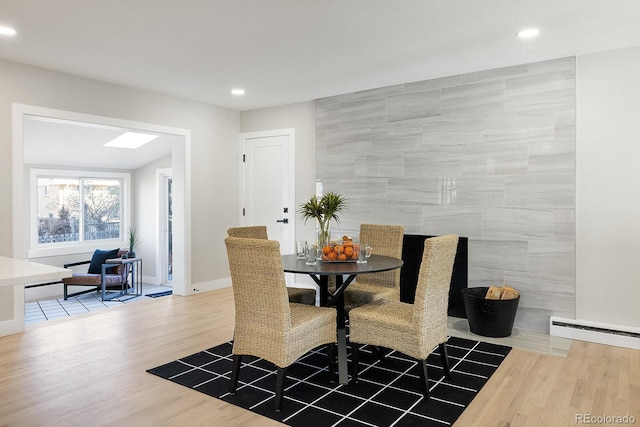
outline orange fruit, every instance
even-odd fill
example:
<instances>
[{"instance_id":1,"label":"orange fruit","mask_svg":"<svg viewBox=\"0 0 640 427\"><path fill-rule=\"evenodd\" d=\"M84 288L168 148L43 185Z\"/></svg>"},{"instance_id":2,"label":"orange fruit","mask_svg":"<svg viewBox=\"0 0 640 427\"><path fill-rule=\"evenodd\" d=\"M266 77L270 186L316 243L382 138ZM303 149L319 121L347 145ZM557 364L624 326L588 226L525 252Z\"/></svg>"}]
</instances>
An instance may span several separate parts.
<instances>
[{"instance_id":1,"label":"orange fruit","mask_svg":"<svg viewBox=\"0 0 640 427\"><path fill-rule=\"evenodd\" d=\"M328 246L324 246L322 250L324 255L327 255L332 252L332 248L331 247L327 245Z\"/></svg>"},{"instance_id":2,"label":"orange fruit","mask_svg":"<svg viewBox=\"0 0 640 427\"><path fill-rule=\"evenodd\" d=\"M351 246L350 247L354 246L354 243L350 240L343 242L343 246L347 247Z\"/></svg>"},{"instance_id":3,"label":"orange fruit","mask_svg":"<svg viewBox=\"0 0 640 427\"><path fill-rule=\"evenodd\" d=\"M338 254L334 252L330 252L327 256L328 259L332 261L334 261L338 258Z\"/></svg>"},{"instance_id":4,"label":"orange fruit","mask_svg":"<svg viewBox=\"0 0 640 427\"><path fill-rule=\"evenodd\" d=\"M342 245L339 244L334 246L333 251L337 254L341 254L344 250L343 245Z\"/></svg>"},{"instance_id":5,"label":"orange fruit","mask_svg":"<svg viewBox=\"0 0 640 427\"><path fill-rule=\"evenodd\" d=\"M347 255L344 253L343 253L338 256L338 260L342 261L346 261L347 259Z\"/></svg>"},{"instance_id":6,"label":"orange fruit","mask_svg":"<svg viewBox=\"0 0 640 427\"><path fill-rule=\"evenodd\" d=\"M344 253L346 257L351 257L353 256L354 252L353 246L346 246L344 250Z\"/></svg>"}]
</instances>

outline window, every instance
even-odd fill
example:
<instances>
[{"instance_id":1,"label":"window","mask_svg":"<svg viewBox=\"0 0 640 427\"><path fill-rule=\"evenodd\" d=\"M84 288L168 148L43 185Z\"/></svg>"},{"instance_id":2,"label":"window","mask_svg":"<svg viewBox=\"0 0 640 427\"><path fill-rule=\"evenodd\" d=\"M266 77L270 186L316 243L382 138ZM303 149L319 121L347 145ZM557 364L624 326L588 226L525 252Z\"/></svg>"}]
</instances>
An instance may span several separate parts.
<instances>
[{"instance_id":1,"label":"window","mask_svg":"<svg viewBox=\"0 0 640 427\"><path fill-rule=\"evenodd\" d=\"M108 244L118 245L124 240L129 221L122 215L128 202L129 174L118 173L90 172L34 169L31 174L33 223L31 239L30 257L44 256L81 251L89 251L96 247L104 247Z\"/></svg>"}]
</instances>

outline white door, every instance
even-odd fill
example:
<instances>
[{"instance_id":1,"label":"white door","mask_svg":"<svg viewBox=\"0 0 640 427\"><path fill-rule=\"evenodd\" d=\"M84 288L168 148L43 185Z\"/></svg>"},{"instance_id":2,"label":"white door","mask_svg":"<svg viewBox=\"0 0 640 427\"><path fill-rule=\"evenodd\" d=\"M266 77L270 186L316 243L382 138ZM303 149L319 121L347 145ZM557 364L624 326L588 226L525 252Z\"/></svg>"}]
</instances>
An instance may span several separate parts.
<instances>
[{"instance_id":1,"label":"white door","mask_svg":"<svg viewBox=\"0 0 640 427\"><path fill-rule=\"evenodd\" d=\"M172 170L169 168L161 168L156 170L156 177L158 208L158 241L156 259L156 275L159 279L159 284L172 286L173 278L173 192L173 185Z\"/></svg>"},{"instance_id":2,"label":"white door","mask_svg":"<svg viewBox=\"0 0 640 427\"><path fill-rule=\"evenodd\" d=\"M295 233L295 219L296 211L294 195L295 186L294 177L294 129L289 129L240 134L243 165L241 172L242 193L240 210L241 214L240 224L244 226L257 225L266 225L269 239L279 241L281 253L285 254L294 253Z\"/></svg>"}]
</instances>

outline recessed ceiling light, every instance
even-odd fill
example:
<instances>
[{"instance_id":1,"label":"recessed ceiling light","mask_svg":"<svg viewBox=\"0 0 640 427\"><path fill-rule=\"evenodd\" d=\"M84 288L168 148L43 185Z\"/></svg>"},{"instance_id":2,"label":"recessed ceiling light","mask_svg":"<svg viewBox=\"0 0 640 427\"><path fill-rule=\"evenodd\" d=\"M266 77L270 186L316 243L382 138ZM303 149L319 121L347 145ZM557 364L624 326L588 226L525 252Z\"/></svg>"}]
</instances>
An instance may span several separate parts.
<instances>
[{"instance_id":1,"label":"recessed ceiling light","mask_svg":"<svg viewBox=\"0 0 640 427\"><path fill-rule=\"evenodd\" d=\"M525 29L518 32L517 35L520 38L530 38L535 37L539 34L539 30L535 28L531 28L529 29Z\"/></svg>"},{"instance_id":2,"label":"recessed ceiling light","mask_svg":"<svg viewBox=\"0 0 640 427\"><path fill-rule=\"evenodd\" d=\"M234 95L240 96L245 94L245 90L243 89L238 88L236 89L232 89L231 92Z\"/></svg>"},{"instance_id":3,"label":"recessed ceiling light","mask_svg":"<svg viewBox=\"0 0 640 427\"><path fill-rule=\"evenodd\" d=\"M104 145L110 147L134 149L138 148L154 139L158 138L158 135L145 134L133 132L126 132Z\"/></svg>"},{"instance_id":4,"label":"recessed ceiling light","mask_svg":"<svg viewBox=\"0 0 640 427\"><path fill-rule=\"evenodd\" d=\"M12 36L16 35L16 30L12 28L4 26L0 26L0 35L8 36Z\"/></svg>"}]
</instances>

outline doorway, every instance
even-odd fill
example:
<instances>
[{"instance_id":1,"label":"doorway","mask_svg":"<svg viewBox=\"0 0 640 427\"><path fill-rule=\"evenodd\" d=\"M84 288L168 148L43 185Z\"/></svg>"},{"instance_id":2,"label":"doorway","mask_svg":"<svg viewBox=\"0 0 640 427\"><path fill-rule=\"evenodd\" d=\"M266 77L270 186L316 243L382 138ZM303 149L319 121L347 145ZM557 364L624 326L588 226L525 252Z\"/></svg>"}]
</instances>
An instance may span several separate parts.
<instances>
[{"instance_id":1,"label":"doorway","mask_svg":"<svg viewBox=\"0 0 640 427\"><path fill-rule=\"evenodd\" d=\"M173 278L173 184L171 169L162 168L157 170L157 189L159 205L158 204L159 219L158 240L160 243L158 253L158 258L156 271L159 279L159 284L172 286Z\"/></svg>"},{"instance_id":2,"label":"doorway","mask_svg":"<svg viewBox=\"0 0 640 427\"><path fill-rule=\"evenodd\" d=\"M13 104L13 235L13 257L26 260L27 256L29 230L23 212L28 212L29 200L28 194L25 190L24 174L25 168L24 124L25 117L32 116L89 124L97 126L116 127L154 133L170 135L174 137L171 148L172 190L172 237L171 241L172 253L172 266L171 271L175 294L188 295L192 293L190 255L191 241L190 230L185 220L190 214L190 130L174 128L146 123L85 114L19 104Z\"/></svg>"}]
</instances>

